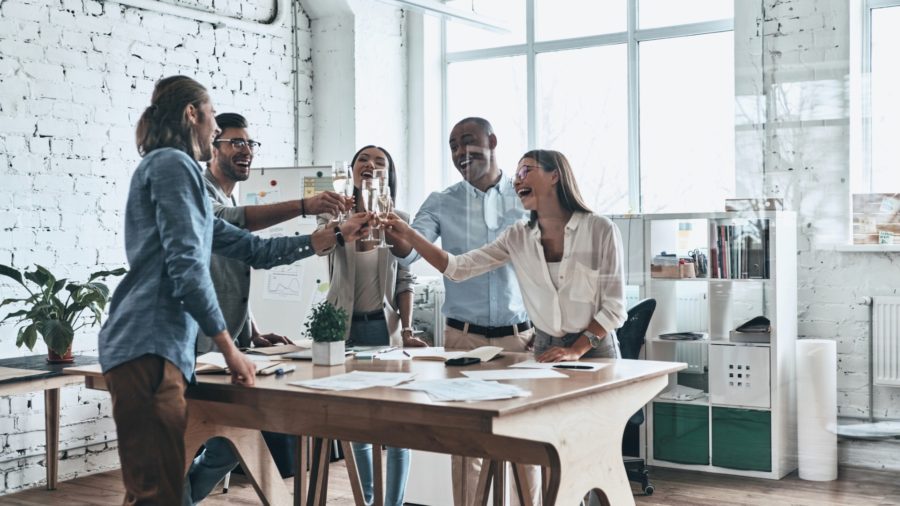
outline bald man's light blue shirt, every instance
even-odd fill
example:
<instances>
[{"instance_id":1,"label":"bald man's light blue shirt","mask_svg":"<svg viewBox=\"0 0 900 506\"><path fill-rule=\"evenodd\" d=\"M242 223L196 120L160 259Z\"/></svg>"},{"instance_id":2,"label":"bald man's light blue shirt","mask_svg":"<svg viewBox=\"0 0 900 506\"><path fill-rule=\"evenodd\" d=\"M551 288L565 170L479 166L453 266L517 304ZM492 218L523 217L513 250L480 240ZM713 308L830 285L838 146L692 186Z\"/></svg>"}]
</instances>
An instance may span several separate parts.
<instances>
[{"instance_id":1,"label":"bald man's light blue shirt","mask_svg":"<svg viewBox=\"0 0 900 506\"><path fill-rule=\"evenodd\" d=\"M433 243L440 236L443 249L450 253L458 255L483 246L495 240L507 227L527 217L510 179L502 177L500 181L486 193L463 181L453 185L442 191L432 193L422 205L411 226ZM478 325L496 327L523 322L528 319L517 280L511 266L508 265L459 283L444 278L445 298L442 313L447 317ZM401 265L409 265L420 257L414 250L407 257L400 260Z\"/></svg>"}]
</instances>

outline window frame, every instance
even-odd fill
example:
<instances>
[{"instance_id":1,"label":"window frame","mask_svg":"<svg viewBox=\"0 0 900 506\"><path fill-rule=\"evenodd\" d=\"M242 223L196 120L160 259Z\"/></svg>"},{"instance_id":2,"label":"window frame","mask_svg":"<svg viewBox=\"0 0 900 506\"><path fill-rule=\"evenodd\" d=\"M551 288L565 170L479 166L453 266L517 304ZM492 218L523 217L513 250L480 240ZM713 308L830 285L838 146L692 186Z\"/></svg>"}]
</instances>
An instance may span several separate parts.
<instances>
[{"instance_id":1,"label":"window frame","mask_svg":"<svg viewBox=\"0 0 900 506\"><path fill-rule=\"evenodd\" d=\"M628 146L628 201L631 211L642 212L640 157L639 43L649 41L734 31L734 18L643 29L638 28L639 0L627 0L626 31L608 34L542 41L535 41L535 9L534 0L525 0L526 16L526 40L523 44L454 52L447 52L447 19L441 23L441 41L442 63L441 69L442 105L442 130L444 139L449 138L450 122L455 120L448 117L448 91L447 78L449 64L498 57L525 56L526 62L527 141L529 149L536 149L537 126L536 77L535 67L536 55L543 53L621 44L627 44ZM448 162L450 155L448 145L443 142L443 179L446 185L450 180L452 168Z\"/></svg>"},{"instance_id":2,"label":"window frame","mask_svg":"<svg viewBox=\"0 0 900 506\"><path fill-rule=\"evenodd\" d=\"M874 186L872 122L871 107L872 81L871 77L872 71L872 24L873 12L878 9L900 7L900 0L863 0L861 59L861 75L868 77L861 80L862 108L860 122L862 148L860 154L860 168L862 172L861 180L863 188L855 189L867 193L876 193ZM851 195L855 191L851 183Z\"/></svg>"}]
</instances>

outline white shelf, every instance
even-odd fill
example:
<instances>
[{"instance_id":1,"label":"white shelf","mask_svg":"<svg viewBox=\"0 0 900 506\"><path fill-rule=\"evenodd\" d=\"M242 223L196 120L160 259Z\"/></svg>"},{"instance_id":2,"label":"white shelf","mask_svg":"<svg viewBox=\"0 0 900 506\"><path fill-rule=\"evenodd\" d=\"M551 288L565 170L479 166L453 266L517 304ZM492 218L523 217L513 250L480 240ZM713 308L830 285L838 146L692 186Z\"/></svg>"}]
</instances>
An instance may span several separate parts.
<instances>
[{"instance_id":1,"label":"white shelf","mask_svg":"<svg viewBox=\"0 0 900 506\"><path fill-rule=\"evenodd\" d=\"M690 400L680 400L666 399L658 397L658 396L653 399L653 402L661 403L680 404L684 405L701 406L710 406L709 398L708 394L698 399Z\"/></svg>"},{"instance_id":2,"label":"white shelf","mask_svg":"<svg viewBox=\"0 0 900 506\"><path fill-rule=\"evenodd\" d=\"M657 299L657 309L649 328L645 355L648 360L690 361L692 372L705 373L707 378L697 377L697 386L709 392L706 396L689 402L655 397L648 407L646 432L648 462L685 469L778 479L797 468L794 353L797 330L797 316L796 215L789 211L752 212L653 214L641 216L644 234L640 248L643 262L633 266L641 271L630 273L631 278L640 276L643 282L641 295ZM770 437L771 471L765 472L723 468L711 465L683 465L655 459L654 425L677 423L658 411L661 403L768 412ZM649 266L659 251L684 251L687 244L702 244L705 229L707 245L697 248L709 255L717 240L713 226L734 225L737 230L744 230L758 220L767 220L768 239L764 243L767 278L652 278ZM772 331L769 343L732 342L723 332L756 315L766 315L771 321ZM751 364L752 387L730 384L728 365L736 367ZM713 338L694 340L664 340L658 335L677 330L686 330L716 334ZM722 419L713 420L712 409L708 409L710 455L712 459L714 426L719 423L733 423ZM739 234L734 243L730 238L725 248L742 248L743 235ZM679 381L681 373L669 375L667 389L673 388ZM763 261L758 247L753 249L757 265ZM659 450L670 457L678 445ZM871 245L873 251L886 251L885 246ZM900 245L891 245L893 251L900 251ZM750 255L737 257L750 262ZM846 251L863 251L858 246Z\"/></svg>"}]
</instances>

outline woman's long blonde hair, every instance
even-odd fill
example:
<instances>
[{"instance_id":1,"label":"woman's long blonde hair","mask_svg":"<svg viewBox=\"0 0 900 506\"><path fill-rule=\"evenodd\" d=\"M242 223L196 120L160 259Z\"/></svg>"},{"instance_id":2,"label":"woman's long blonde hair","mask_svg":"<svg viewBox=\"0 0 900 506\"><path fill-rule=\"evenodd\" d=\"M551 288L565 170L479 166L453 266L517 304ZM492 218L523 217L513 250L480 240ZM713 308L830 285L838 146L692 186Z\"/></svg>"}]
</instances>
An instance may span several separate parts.
<instances>
[{"instance_id":1,"label":"woman's long blonde hair","mask_svg":"<svg viewBox=\"0 0 900 506\"><path fill-rule=\"evenodd\" d=\"M585 202L579 190L569 161L562 153L554 150L547 150L537 149L526 152L520 159L530 158L536 161L543 171L547 172L558 171L559 179L557 186L557 197L562 207L571 212L580 211L590 213L592 212ZM533 228L537 221L537 211L531 210L528 226Z\"/></svg>"}]
</instances>

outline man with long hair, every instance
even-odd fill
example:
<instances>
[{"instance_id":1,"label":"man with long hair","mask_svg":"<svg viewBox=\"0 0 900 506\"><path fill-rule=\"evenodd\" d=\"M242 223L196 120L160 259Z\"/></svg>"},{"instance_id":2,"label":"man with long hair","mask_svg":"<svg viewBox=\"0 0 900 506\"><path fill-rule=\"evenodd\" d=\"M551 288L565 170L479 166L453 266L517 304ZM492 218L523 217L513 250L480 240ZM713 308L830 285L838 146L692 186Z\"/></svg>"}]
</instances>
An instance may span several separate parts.
<instances>
[{"instance_id":1,"label":"man with long hair","mask_svg":"<svg viewBox=\"0 0 900 506\"><path fill-rule=\"evenodd\" d=\"M198 162L211 159L212 141L218 131L210 99L204 86L185 76L172 76L156 82L150 105L141 115L136 130L137 147L142 159L132 177L126 206L125 225L125 247L130 269L113 295L109 316L99 335L99 359L112 399L125 492L124 504L178 504L182 501L187 413L184 393L187 383L194 380L195 348L198 327L215 342L223 354L235 384L253 386L256 367L237 350L228 331L210 279L209 264L212 251L239 259L259 269L293 262L331 246L337 239L333 230L318 234L264 240L214 217L202 182L202 171ZM361 214L346 222L340 231L347 240L356 240L364 231L368 216Z\"/></svg>"}]
</instances>

